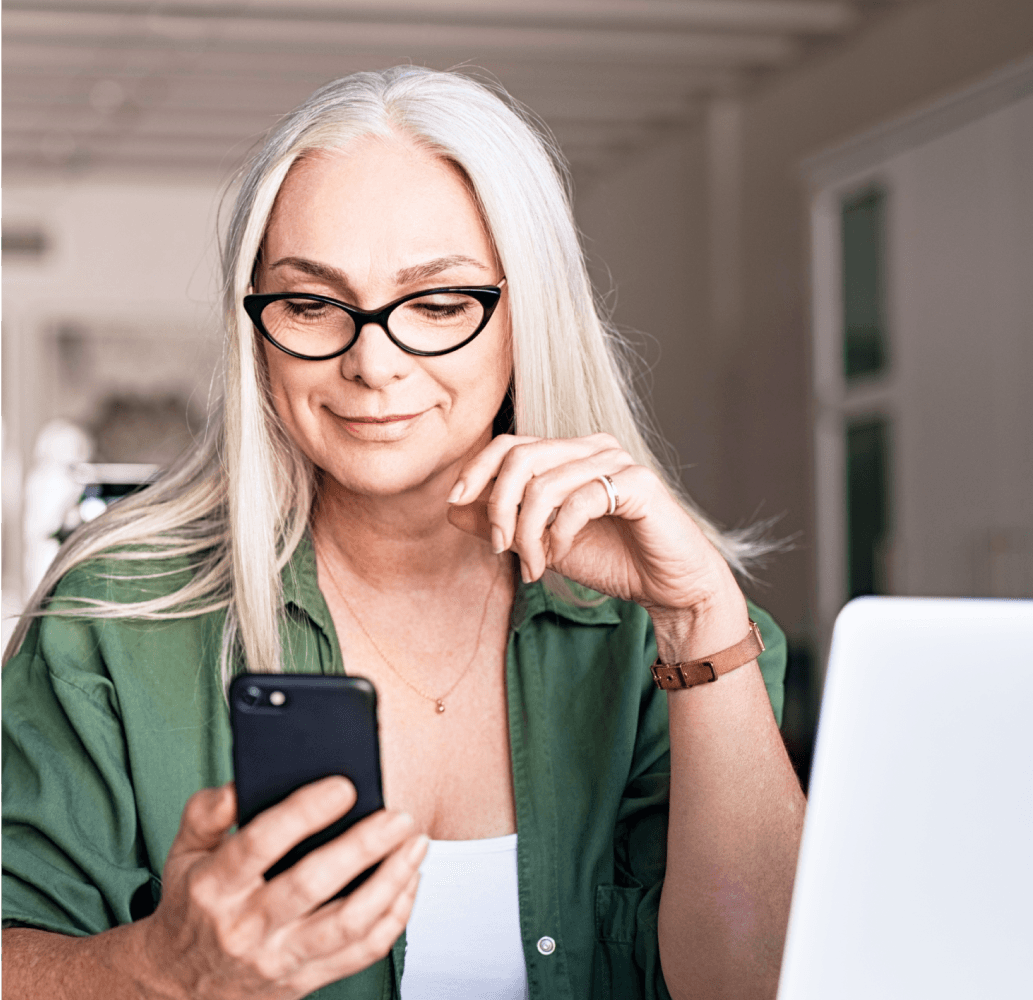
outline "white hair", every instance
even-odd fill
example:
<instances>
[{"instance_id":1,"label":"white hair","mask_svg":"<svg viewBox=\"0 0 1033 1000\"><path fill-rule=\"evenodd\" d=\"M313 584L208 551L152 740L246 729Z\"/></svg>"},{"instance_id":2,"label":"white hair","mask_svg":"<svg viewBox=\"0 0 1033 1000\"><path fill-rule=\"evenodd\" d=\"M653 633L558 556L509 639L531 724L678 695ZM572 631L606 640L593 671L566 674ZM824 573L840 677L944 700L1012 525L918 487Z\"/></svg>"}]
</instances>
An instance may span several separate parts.
<instances>
[{"instance_id":1,"label":"white hair","mask_svg":"<svg viewBox=\"0 0 1033 1000\"><path fill-rule=\"evenodd\" d=\"M274 201L292 165L307 152L341 149L363 136L405 137L460 167L472 187L507 278L513 349L513 404L515 433L550 438L574 437L604 431L616 437L637 462L657 472L733 568L739 571L768 548L754 532L721 533L694 505L649 445L648 422L629 385L632 367L623 344L596 306L571 211L567 175L552 138L505 94L462 75L407 66L351 75L323 86L272 130L264 145L243 171L222 255L226 341L223 406L206 439L157 483L117 504L70 537L42 581L9 644L6 657L19 648L31 617L46 614L161 620L226 610L221 659L224 681L241 653L250 671L275 673L281 666L281 574L306 529L315 495L315 469L289 436L273 408L255 332L243 306ZM114 559L141 561L189 556L193 571L189 583L167 596L127 603L80 599L74 609L47 610L47 599L61 577L74 567L101 554ZM563 582L553 578L549 585L563 593Z\"/></svg>"}]
</instances>

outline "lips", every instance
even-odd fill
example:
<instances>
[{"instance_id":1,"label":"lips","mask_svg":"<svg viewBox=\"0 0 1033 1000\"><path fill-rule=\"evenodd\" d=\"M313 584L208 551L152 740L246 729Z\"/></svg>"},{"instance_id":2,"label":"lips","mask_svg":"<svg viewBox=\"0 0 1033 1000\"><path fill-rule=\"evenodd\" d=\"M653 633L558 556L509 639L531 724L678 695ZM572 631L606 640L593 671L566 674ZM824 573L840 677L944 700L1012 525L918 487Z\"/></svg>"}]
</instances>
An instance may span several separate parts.
<instances>
[{"instance_id":1,"label":"lips","mask_svg":"<svg viewBox=\"0 0 1033 1000\"><path fill-rule=\"evenodd\" d=\"M348 423L373 424L386 424L409 420L413 419L421 414L418 413L409 414L391 415L381 417L363 417L346 415L342 415L340 419Z\"/></svg>"},{"instance_id":2,"label":"lips","mask_svg":"<svg viewBox=\"0 0 1033 1000\"><path fill-rule=\"evenodd\" d=\"M385 444L401 441L407 438L418 425L425 411L406 414L388 414L381 416L359 415L354 414L346 415L334 414L339 426L352 438L358 441L375 444Z\"/></svg>"}]
</instances>

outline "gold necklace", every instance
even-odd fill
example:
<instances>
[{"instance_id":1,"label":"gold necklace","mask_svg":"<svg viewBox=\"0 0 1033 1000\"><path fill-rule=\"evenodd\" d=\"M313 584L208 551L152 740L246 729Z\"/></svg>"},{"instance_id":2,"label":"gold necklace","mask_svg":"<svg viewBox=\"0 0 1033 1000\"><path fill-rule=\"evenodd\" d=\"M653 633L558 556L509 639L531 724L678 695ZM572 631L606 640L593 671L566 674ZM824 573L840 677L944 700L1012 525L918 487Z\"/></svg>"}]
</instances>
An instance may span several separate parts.
<instances>
[{"instance_id":1,"label":"gold necklace","mask_svg":"<svg viewBox=\"0 0 1033 1000\"><path fill-rule=\"evenodd\" d=\"M473 653L467 665L448 689L439 696L431 695L412 682L391 662L367 629L346 597L328 560L324 557L323 561L334 588L358 626L385 664L400 680L421 697L436 703L436 711L440 714L445 712L444 699L450 695L470 671L476 659L481 642L484 626L491 597L502 573L501 562L486 597Z\"/></svg>"}]
</instances>

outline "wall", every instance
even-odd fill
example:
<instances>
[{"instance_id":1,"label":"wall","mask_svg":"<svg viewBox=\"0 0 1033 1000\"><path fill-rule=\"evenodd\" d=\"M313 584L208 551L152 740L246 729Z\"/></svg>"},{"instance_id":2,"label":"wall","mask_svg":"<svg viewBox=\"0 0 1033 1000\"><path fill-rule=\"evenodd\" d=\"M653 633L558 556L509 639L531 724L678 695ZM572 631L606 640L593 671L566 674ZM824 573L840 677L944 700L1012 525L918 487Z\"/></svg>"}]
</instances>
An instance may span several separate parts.
<instances>
[{"instance_id":1,"label":"wall","mask_svg":"<svg viewBox=\"0 0 1033 1000\"><path fill-rule=\"evenodd\" d=\"M732 330L714 320L710 303L710 260L721 219L708 220L708 153L704 128L603 178L578 198L578 217L594 257L609 264L618 291L615 318L619 326L646 329L656 337L662 363L655 373L655 405L665 433L677 446L682 460L701 463L685 474L686 481L708 510L727 525L747 523L759 516L784 515L775 530L784 536L798 533L795 551L777 558L763 575L767 583L753 593L797 638L814 639L815 575L808 286L807 194L799 166L806 156L967 85L1033 50L1033 5L1026 0L940 0L908 6L887 15L856 38L742 102L740 120L741 316ZM638 248L652 246L676 248L683 261L671 281L659 281L657 265ZM669 184L695 186L695 190L679 194Z\"/></svg>"},{"instance_id":2,"label":"wall","mask_svg":"<svg viewBox=\"0 0 1033 1000\"><path fill-rule=\"evenodd\" d=\"M4 187L4 233L38 230L44 234L47 249L38 257L5 254L3 270L4 588L4 636L13 627L9 615L17 611L22 598L21 482L32 466L32 448L41 427L54 417L69 417L88 424L107 394L171 393L189 400L196 413L204 414L209 405L212 372L219 355L215 226L218 192L215 184L89 182L73 180L39 186L11 180Z\"/></svg>"},{"instance_id":3,"label":"wall","mask_svg":"<svg viewBox=\"0 0 1033 1000\"><path fill-rule=\"evenodd\" d=\"M900 491L896 529L900 539L896 588L900 593L1033 597L1033 395L1029 384L1033 363L1033 96L890 161L885 170L900 213L896 226L901 427L895 463Z\"/></svg>"},{"instance_id":4,"label":"wall","mask_svg":"<svg viewBox=\"0 0 1033 1000\"><path fill-rule=\"evenodd\" d=\"M30 446L43 420L62 413L70 400L54 397L53 367L46 355L49 341L63 328L84 329L100 337L151 340L167 344L172 354L185 342L210 345L217 336L217 250L215 232L218 192L214 184L64 182L44 185L9 182L4 189L4 231L42 230L47 248L38 259L5 256L3 274L5 312L4 425L23 450ZM127 374L143 390L155 375L138 360L123 356Z\"/></svg>"},{"instance_id":5,"label":"wall","mask_svg":"<svg viewBox=\"0 0 1033 1000\"><path fill-rule=\"evenodd\" d=\"M745 316L740 353L752 361L742 372L726 372L726 401L722 454L736 459L725 464L719 512L728 520L748 515L763 484L769 510L787 510L786 528L803 530L799 553L780 562L784 575L773 588L769 605L791 631L812 631L814 598L812 481L809 442L809 373L805 194L798 167L802 157L972 82L1033 50L1033 5L1026 0L941 0L903 9L821 63L805 69L745 106L743 123L744 183L743 191Z\"/></svg>"},{"instance_id":6,"label":"wall","mask_svg":"<svg viewBox=\"0 0 1033 1000\"><path fill-rule=\"evenodd\" d=\"M601 177L579 179L575 186L575 213L583 234L593 282L612 311L618 328L641 357L644 376L638 383L693 497L707 510L715 504L716 412L709 404L713 371L706 320L706 195L703 135L697 130L669 135L666 141Z\"/></svg>"},{"instance_id":7,"label":"wall","mask_svg":"<svg viewBox=\"0 0 1033 1000\"><path fill-rule=\"evenodd\" d=\"M1008 68L921 113L875 131L810 162L815 185L812 213L812 244L818 581L817 611L825 640L847 595L844 425L850 419L886 418L889 422L888 534L880 547L881 576L888 593L913 595L1033 597L1033 398L1027 386L1033 355L1033 183L1033 57ZM888 365L881 374L848 381L843 376L842 279L840 260L842 200L874 186L885 192L886 232L884 248Z\"/></svg>"}]
</instances>

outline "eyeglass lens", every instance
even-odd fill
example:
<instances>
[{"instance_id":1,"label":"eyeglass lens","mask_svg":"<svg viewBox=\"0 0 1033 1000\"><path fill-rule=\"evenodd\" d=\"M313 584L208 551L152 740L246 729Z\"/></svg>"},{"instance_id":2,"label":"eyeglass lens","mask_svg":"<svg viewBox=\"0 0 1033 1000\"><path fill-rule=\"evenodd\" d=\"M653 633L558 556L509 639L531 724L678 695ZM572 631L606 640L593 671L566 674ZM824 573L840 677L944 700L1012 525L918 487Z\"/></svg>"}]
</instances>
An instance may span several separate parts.
<instances>
[{"instance_id":1,"label":"eyeglass lens","mask_svg":"<svg viewBox=\"0 0 1033 1000\"><path fill-rule=\"evenodd\" d=\"M461 343L473 334L483 320L484 308L478 300L461 293L438 292L403 302L391 312L387 322L391 333L399 342L414 350L431 352L446 350ZM331 354L344 348L355 336L355 324L351 316L342 309L329 303L299 297L276 300L267 304L261 313L262 322L271 337L285 348L296 353L316 357Z\"/></svg>"}]
</instances>

